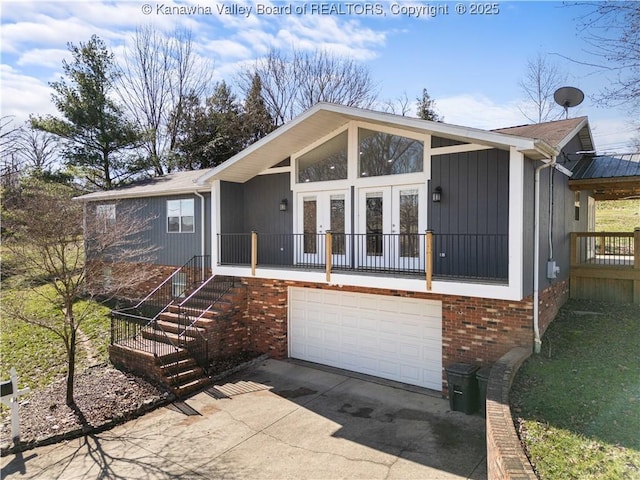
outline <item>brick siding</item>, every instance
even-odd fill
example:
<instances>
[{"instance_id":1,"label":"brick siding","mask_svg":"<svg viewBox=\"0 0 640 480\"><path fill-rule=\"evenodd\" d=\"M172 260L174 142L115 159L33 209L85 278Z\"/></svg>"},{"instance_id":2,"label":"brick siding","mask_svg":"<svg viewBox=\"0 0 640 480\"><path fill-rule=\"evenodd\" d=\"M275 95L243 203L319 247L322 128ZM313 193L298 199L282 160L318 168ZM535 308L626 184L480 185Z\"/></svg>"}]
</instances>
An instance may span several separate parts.
<instances>
[{"instance_id":1,"label":"brick siding","mask_svg":"<svg viewBox=\"0 0 640 480\"><path fill-rule=\"evenodd\" d=\"M523 450L514 426L509 404L509 393L512 382L520 366L531 353L531 349L521 348L515 348L499 359L493 367L487 384L486 423L487 464L488 478L492 480L536 480L537 478L530 463Z\"/></svg>"},{"instance_id":2,"label":"brick siding","mask_svg":"<svg viewBox=\"0 0 640 480\"><path fill-rule=\"evenodd\" d=\"M491 365L513 348L519 346L531 350L533 345L533 299L529 297L521 301L512 301L383 289L352 287L339 287L316 283L250 278L241 279L247 290L247 308L245 317L248 329L250 348L259 353L265 353L275 358L285 358L288 353L287 328L288 300L288 287L303 287L442 301L443 319L442 328L443 350L443 394L447 394L446 377L444 367L454 362L465 362L483 366ZM540 294L540 310L541 328L545 329L566 299L568 294L567 281L555 283Z\"/></svg>"}]
</instances>

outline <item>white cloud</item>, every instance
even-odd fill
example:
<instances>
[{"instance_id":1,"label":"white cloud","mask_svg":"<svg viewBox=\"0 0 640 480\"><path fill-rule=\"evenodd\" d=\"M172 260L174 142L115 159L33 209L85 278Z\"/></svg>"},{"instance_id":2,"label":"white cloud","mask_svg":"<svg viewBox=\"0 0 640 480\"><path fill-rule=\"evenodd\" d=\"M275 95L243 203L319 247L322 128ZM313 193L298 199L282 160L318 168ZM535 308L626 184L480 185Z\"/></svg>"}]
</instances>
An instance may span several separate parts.
<instances>
[{"instance_id":1,"label":"white cloud","mask_svg":"<svg viewBox=\"0 0 640 480\"><path fill-rule=\"evenodd\" d=\"M252 54L251 50L241 43L231 40L220 39L222 40L213 40L208 42L202 46L204 51L214 53L216 57L227 58L244 59L249 58Z\"/></svg>"},{"instance_id":2,"label":"white cloud","mask_svg":"<svg viewBox=\"0 0 640 480\"><path fill-rule=\"evenodd\" d=\"M485 96L478 94L462 94L458 96L439 98L436 103L436 108L445 118L446 123L466 126L483 129L493 129L529 123L520 111L518 107L518 102L512 102L505 104L498 104Z\"/></svg>"},{"instance_id":3,"label":"white cloud","mask_svg":"<svg viewBox=\"0 0 640 480\"><path fill-rule=\"evenodd\" d=\"M15 64L19 66L25 66L30 65L40 67L44 67L52 69L56 69L60 68L63 59L70 57L70 53L68 50L56 49L34 49L26 52L22 55Z\"/></svg>"},{"instance_id":4,"label":"white cloud","mask_svg":"<svg viewBox=\"0 0 640 480\"><path fill-rule=\"evenodd\" d=\"M40 80L31 76L22 74L11 67L4 64L0 66L1 79L2 77L0 108L3 116L14 116L17 123L21 123L29 118L29 114L36 114L40 115L53 114L57 112L50 100L50 96L52 92L51 88Z\"/></svg>"}]
</instances>

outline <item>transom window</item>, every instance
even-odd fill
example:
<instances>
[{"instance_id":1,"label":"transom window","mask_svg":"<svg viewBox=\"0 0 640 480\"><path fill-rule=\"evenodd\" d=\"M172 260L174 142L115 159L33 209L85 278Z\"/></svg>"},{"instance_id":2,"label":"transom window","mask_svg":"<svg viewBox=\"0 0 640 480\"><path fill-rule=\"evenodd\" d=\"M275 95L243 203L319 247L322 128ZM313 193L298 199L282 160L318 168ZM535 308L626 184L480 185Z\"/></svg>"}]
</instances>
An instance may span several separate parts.
<instances>
[{"instance_id":1,"label":"transom window","mask_svg":"<svg viewBox=\"0 0 640 480\"><path fill-rule=\"evenodd\" d=\"M424 160L424 143L418 140L387 133L372 131L361 127L358 131L359 151L358 173L360 177L366 177L401 174L422 172Z\"/></svg>"},{"instance_id":2,"label":"transom window","mask_svg":"<svg viewBox=\"0 0 640 480\"><path fill-rule=\"evenodd\" d=\"M298 176L298 183L303 183L343 179L347 179L347 170L348 132L346 131L297 158Z\"/></svg>"},{"instance_id":3,"label":"transom window","mask_svg":"<svg viewBox=\"0 0 640 480\"><path fill-rule=\"evenodd\" d=\"M170 233L190 233L194 232L194 199L182 199L178 200L167 200L167 231Z\"/></svg>"}]
</instances>

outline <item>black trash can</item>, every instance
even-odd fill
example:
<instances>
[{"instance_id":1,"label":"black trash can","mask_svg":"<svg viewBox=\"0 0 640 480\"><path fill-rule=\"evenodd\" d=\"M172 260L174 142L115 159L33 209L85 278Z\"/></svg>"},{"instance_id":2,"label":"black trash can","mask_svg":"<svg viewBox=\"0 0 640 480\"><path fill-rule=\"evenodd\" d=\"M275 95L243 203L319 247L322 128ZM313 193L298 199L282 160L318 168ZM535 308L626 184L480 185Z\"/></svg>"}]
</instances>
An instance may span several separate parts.
<instances>
[{"instance_id":1,"label":"black trash can","mask_svg":"<svg viewBox=\"0 0 640 480\"><path fill-rule=\"evenodd\" d=\"M490 374L492 366L482 368L476 372L476 376L478 384L479 389L479 393L480 411L483 417L487 416L486 415L486 399L487 385Z\"/></svg>"},{"instance_id":2,"label":"black trash can","mask_svg":"<svg viewBox=\"0 0 640 480\"><path fill-rule=\"evenodd\" d=\"M478 385L475 373L479 367L474 365L462 363L456 363L446 367L449 397L451 410L463 412L467 414L472 414L477 411L478 405Z\"/></svg>"}]
</instances>

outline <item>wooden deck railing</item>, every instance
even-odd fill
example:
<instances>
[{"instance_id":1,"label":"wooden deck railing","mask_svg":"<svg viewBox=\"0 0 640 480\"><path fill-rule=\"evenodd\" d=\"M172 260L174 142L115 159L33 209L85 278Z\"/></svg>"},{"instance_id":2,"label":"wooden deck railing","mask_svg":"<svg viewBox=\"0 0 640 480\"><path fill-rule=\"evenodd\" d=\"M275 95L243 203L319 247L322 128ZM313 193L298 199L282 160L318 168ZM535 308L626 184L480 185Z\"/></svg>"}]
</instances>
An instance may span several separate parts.
<instances>
[{"instance_id":1,"label":"wooden deck railing","mask_svg":"<svg viewBox=\"0 0 640 480\"><path fill-rule=\"evenodd\" d=\"M576 298L593 299L617 302L640 303L640 227L633 232L577 232L571 233L571 263L570 267L571 297Z\"/></svg>"}]
</instances>

